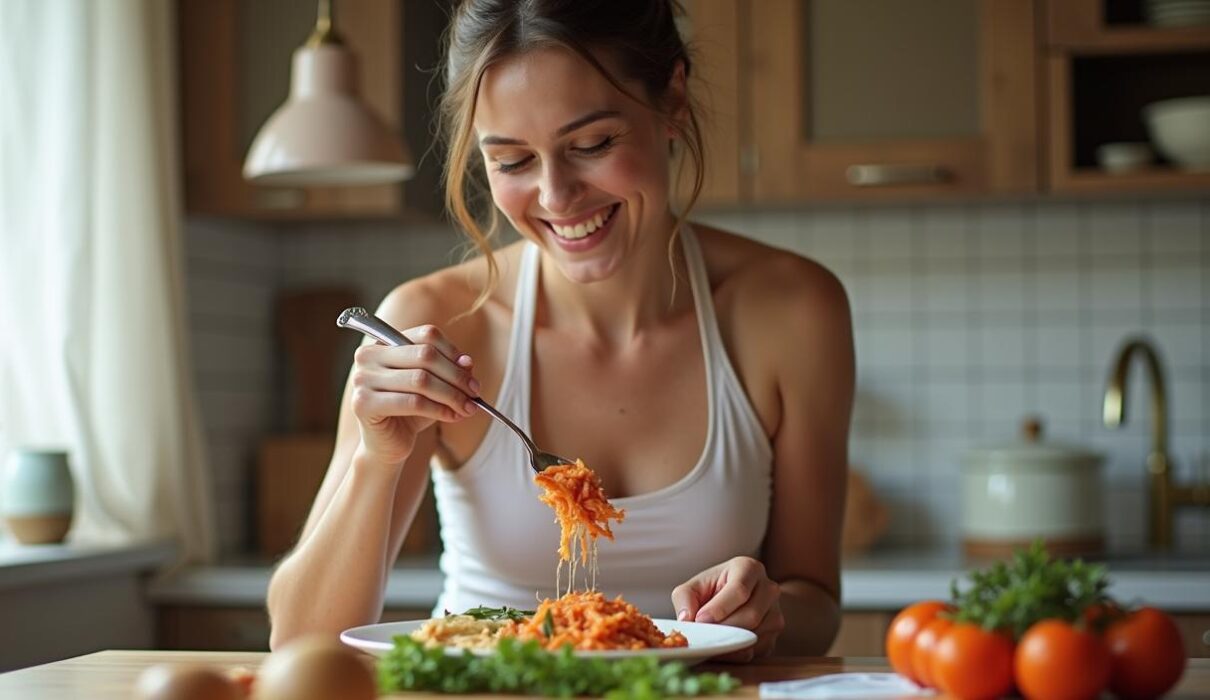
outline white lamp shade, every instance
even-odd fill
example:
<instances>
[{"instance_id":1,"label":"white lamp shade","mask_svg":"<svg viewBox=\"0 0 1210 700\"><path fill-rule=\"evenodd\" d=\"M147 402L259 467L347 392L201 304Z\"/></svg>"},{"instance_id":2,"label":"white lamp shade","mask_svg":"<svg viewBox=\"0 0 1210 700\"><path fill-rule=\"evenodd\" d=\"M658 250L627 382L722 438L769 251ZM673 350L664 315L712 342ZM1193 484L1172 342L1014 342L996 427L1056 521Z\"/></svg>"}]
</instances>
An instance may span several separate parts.
<instances>
[{"instance_id":1,"label":"white lamp shade","mask_svg":"<svg viewBox=\"0 0 1210 700\"><path fill-rule=\"evenodd\" d=\"M411 176L415 167L397 135L359 99L356 93L356 61L351 52L341 44L324 44L312 47L303 46L293 53L290 97L264 124L251 145L243 170L245 178L258 184L289 186L337 185L342 186L370 185L401 181Z\"/></svg>"}]
</instances>

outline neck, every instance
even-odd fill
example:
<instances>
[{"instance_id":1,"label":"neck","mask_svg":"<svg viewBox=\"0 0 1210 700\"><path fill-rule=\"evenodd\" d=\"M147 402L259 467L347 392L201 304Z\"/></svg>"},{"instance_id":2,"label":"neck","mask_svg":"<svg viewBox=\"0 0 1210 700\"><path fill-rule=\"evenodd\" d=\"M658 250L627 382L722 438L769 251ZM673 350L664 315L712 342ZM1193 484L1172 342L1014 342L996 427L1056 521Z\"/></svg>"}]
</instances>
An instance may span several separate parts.
<instances>
[{"instance_id":1,"label":"neck","mask_svg":"<svg viewBox=\"0 0 1210 700\"><path fill-rule=\"evenodd\" d=\"M597 347L622 348L631 344L649 330L693 306L688 270L680 242L673 247L676 278L669 262L669 246L675 226L675 218L669 213L657 227L641 236L628 261L608 279L590 284L576 283L564 277L554 265L542 265L540 279L539 311L544 317L545 325L586 339Z\"/></svg>"}]
</instances>

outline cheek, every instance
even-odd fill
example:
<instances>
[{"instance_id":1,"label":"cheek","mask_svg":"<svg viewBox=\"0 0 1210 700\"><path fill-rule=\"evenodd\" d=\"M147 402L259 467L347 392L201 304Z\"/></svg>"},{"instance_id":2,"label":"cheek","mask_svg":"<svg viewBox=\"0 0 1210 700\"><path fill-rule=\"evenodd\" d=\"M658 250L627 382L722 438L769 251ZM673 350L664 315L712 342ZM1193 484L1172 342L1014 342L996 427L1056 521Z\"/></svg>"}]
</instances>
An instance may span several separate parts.
<instances>
[{"instance_id":1,"label":"cheek","mask_svg":"<svg viewBox=\"0 0 1210 700\"><path fill-rule=\"evenodd\" d=\"M615 192L642 190L650 195L667 188L668 168L667 160L661 158L658 150L634 149L625 149L616 153L603 170L603 176L607 178L612 186L605 188Z\"/></svg>"},{"instance_id":2,"label":"cheek","mask_svg":"<svg viewBox=\"0 0 1210 700\"><path fill-rule=\"evenodd\" d=\"M509 218L515 220L522 219L529 206L529 202L532 197L531 187L524 183L524 178L496 175L489 180L492 198L497 207Z\"/></svg>"}]
</instances>

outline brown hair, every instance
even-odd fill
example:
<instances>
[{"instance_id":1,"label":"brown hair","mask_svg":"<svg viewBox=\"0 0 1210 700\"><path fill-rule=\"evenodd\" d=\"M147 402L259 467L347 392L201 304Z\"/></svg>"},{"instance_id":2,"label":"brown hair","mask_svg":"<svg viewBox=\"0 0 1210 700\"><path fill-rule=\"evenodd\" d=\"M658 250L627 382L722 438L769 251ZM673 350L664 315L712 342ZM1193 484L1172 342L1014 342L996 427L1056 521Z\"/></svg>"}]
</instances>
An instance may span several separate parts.
<instances>
[{"instance_id":1,"label":"brown hair","mask_svg":"<svg viewBox=\"0 0 1210 700\"><path fill-rule=\"evenodd\" d=\"M675 22L677 14L684 14L676 0L463 0L453 13L446 37L445 66L446 84L440 105L441 130L449 148L444 173L446 209L488 261L487 282L468 314L481 306L493 291L499 275L491 244L499 230L499 214L493 204L481 169L471 167L471 158L478 153L473 141L473 120L475 104L484 72L491 65L507 57L535 48L555 46L574 51L603 75L617 90L650 108L663 111L660 106L678 64L683 64L687 81L692 63ZM670 122L693 164L694 179L690 197L677 219L677 230L701 193L704 177L704 144L695 107L686 89L686 120ZM591 53L591 48L606 48L616 58L622 76L615 76ZM646 95L636 95L621 84L623 79L641 83ZM473 211L486 208L489 217L486 226L480 223ZM669 243L670 262L674 259L676 229ZM679 160L674 186L679 182L684 158Z\"/></svg>"}]
</instances>

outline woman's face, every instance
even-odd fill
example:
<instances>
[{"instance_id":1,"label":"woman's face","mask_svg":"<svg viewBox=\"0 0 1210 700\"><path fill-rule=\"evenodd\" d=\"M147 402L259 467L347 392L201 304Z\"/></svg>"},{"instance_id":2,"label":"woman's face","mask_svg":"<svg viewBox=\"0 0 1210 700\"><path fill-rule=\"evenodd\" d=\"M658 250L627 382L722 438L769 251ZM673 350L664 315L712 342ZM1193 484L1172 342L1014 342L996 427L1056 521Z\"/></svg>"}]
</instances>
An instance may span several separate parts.
<instances>
[{"instance_id":1,"label":"woman's face","mask_svg":"<svg viewBox=\"0 0 1210 700\"><path fill-rule=\"evenodd\" d=\"M570 50L543 47L494 64L485 72L476 104L474 126L483 157L494 202L520 234L540 244L569 279L586 283L608 278L632 256L642 233L667 221L669 183L668 124L659 114L623 94L585 60ZM635 95L644 96L641 85L624 83ZM601 56L603 64L617 75L609 61Z\"/></svg>"}]
</instances>

